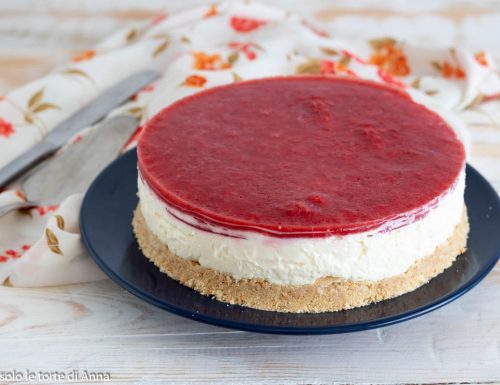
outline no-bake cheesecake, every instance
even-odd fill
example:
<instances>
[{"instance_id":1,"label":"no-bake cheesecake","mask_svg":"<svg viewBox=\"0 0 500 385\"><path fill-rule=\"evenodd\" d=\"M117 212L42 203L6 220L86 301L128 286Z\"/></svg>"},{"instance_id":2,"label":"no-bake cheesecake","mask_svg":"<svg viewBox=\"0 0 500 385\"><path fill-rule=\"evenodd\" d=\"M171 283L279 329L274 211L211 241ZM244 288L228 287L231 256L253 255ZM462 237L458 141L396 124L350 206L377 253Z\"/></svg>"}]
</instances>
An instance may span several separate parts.
<instances>
[{"instance_id":1,"label":"no-bake cheesecake","mask_svg":"<svg viewBox=\"0 0 500 385\"><path fill-rule=\"evenodd\" d=\"M416 102L404 91L367 81L345 78L305 76L262 79L213 88L183 99L162 110L146 124L138 146L138 189L139 203L134 216L134 231L144 255L170 277L202 293L226 302L267 310L294 312L318 312L348 309L394 297L416 289L449 267L466 246L468 226L464 197L465 177L465 153L463 144L443 117Z\"/></svg>"}]
</instances>

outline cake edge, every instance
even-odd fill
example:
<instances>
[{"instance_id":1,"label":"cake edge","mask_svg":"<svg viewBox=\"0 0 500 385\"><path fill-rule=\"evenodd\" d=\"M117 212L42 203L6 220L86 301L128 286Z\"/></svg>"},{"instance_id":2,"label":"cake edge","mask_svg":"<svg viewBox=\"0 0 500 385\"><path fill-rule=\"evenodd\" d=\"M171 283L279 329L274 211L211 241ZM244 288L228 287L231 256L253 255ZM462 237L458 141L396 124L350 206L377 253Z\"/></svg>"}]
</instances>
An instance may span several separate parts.
<instances>
[{"instance_id":1,"label":"cake edge","mask_svg":"<svg viewBox=\"0 0 500 385\"><path fill-rule=\"evenodd\" d=\"M450 237L431 254L416 261L405 273L377 281L355 281L331 277L318 278L313 284L303 285L282 285L274 284L262 279L246 279L236 280L228 274L202 266L196 261L181 258L170 252L167 245L161 242L149 229L141 212L139 203L134 213L133 230L143 254L158 267L161 272L204 295L211 296L222 302L239 305L262 310L297 313L315 313L344 310L363 306L399 296L415 290L428 282L453 264L457 256L465 251L469 228L466 206L464 208L461 220Z\"/></svg>"}]
</instances>

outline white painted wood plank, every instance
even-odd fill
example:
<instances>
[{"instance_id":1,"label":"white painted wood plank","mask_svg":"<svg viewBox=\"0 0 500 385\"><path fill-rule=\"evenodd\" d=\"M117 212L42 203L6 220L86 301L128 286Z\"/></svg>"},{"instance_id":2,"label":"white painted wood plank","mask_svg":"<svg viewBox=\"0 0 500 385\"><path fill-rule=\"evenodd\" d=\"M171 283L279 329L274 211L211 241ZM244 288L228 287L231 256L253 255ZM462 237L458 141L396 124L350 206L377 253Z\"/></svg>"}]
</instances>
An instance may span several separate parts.
<instances>
[{"instance_id":1,"label":"white painted wood plank","mask_svg":"<svg viewBox=\"0 0 500 385\"><path fill-rule=\"evenodd\" d=\"M192 321L158 310L140 301L107 280L94 284L41 289L0 288L0 343L2 354L0 369L25 368L52 370L86 369L96 371L108 371L118 381L166 380L170 383L198 383L219 381L245 383L255 383L265 379L267 383L301 382L322 383L335 381L352 382L427 382L494 381L500 378L500 265L483 283L460 299L442 309L408 322L377 330L342 335L320 336L291 336L265 335L234 331Z\"/></svg>"}]
</instances>

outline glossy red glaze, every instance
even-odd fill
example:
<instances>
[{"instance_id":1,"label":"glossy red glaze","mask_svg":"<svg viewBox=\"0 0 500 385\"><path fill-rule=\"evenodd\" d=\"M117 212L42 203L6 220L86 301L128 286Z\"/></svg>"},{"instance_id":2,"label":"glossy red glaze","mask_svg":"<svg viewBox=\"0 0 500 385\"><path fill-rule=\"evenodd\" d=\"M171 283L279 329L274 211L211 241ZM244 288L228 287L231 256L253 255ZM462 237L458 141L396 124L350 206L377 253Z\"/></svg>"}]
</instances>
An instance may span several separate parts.
<instances>
[{"instance_id":1,"label":"glossy red glaze","mask_svg":"<svg viewBox=\"0 0 500 385\"><path fill-rule=\"evenodd\" d=\"M310 77L302 76L255 80L211 89L186 98L166 108L147 123L138 146L139 168L144 180L167 204L198 219L202 227L209 224L235 229L255 231L279 237L300 236L320 236L355 233L375 229L396 218L404 223L406 214L410 212L418 217L424 216L434 202L454 185L464 165L465 155L463 145L441 117L413 101L403 91L370 82L345 78Z\"/></svg>"}]
</instances>

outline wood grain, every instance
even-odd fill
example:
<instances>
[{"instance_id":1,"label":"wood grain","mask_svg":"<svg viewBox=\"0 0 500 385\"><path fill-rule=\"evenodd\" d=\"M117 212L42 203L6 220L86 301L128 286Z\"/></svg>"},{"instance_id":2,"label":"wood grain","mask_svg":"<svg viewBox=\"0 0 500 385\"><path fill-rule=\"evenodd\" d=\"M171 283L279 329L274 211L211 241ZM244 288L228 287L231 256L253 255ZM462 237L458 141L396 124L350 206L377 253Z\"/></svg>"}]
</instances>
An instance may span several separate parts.
<instances>
[{"instance_id":1,"label":"wood grain","mask_svg":"<svg viewBox=\"0 0 500 385\"><path fill-rule=\"evenodd\" d=\"M250 384L335 383L446 383L451 382L500 383L500 265L472 291L450 305L417 319L381 329L351 334L323 336L285 336L253 334L225 329L188 320L159 310L137 299L108 280L87 284L38 289L0 288L0 371L19 369L69 371L73 369L110 372L112 384L133 383L140 384L163 383L175 384L198 383ZM89 47L114 30L149 18L155 14L207 2L192 0L177 2L162 0L126 0L74 1L54 0L37 1L19 0L15 2L0 1L0 94L42 75L78 51ZM426 43L462 44L472 49L491 48L498 59L500 55L500 2L449 1L387 2L363 0L354 2L345 0L296 2L275 0L270 2L316 19L331 31L354 37L397 30L402 36ZM473 141L472 162L500 190L500 127L493 125L478 125L471 128Z\"/></svg>"},{"instance_id":2,"label":"wood grain","mask_svg":"<svg viewBox=\"0 0 500 385\"><path fill-rule=\"evenodd\" d=\"M171 13L183 8L212 2L199 0L186 0L182 2L155 0L144 2L137 0L120 1L116 0L102 0L95 2L84 0L48 0L42 1L18 0L14 2L0 2L0 69L1 76L0 95L45 73L57 63L72 56L76 51L88 48L116 29L149 19L161 13ZM500 22L500 0L481 3L469 0L462 0L459 8L453 0L422 0L409 5L405 2L359 1L338 0L333 3L327 0L312 0L305 2L291 2L284 0L268 0L267 2L297 12L305 17L314 18L335 34L350 37L393 34L396 29L400 37L428 44L461 44L473 50L488 48L500 59L500 50L496 31Z\"/></svg>"},{"instance_id":3,"label":"wood grain","mask_svg":"<svg viewBox=\"0 0 500 385\"><path fill-rule=\"evenodd\" d=\"M382 329L351 334L324 336L290 336L264 335L233 331L187 320L156 309L136 299L108 280L89 285L76 285L59 288L35 289L0 288L0 338L2 352L12 352L1 357L0 369L25 367L35 370L61 370L75 368L111 372L114 383L138 382L142 379L168 381L172 383L213 383L256 383L260 381L282 383L381 382L461 382L465 381L490 382L500 378L500 344L497 336L499 311L491 306L497 302L500 283L500 272L498 267L488 278L469 294L444 308L417 319Z\"/></svg>"}]
</instances>

